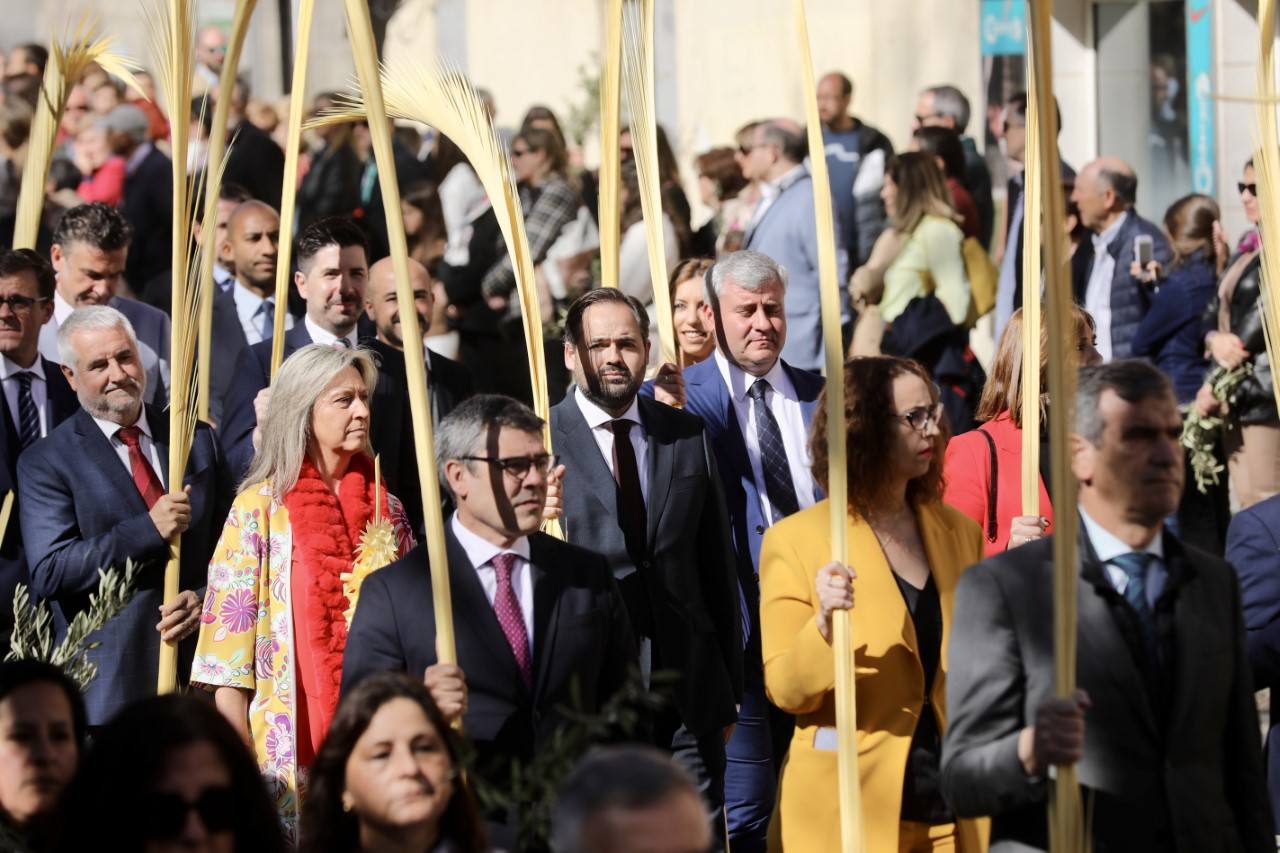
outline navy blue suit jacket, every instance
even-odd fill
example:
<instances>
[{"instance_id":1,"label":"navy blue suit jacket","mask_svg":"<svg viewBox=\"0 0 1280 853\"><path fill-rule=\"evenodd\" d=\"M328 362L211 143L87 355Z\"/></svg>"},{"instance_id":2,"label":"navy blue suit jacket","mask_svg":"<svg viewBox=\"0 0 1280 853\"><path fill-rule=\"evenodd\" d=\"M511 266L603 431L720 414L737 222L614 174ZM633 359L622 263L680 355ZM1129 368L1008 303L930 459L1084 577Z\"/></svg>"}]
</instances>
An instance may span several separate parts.
<instances>
[{"instance_id":1,"label":"navy blue suit jacket","mask_svg":"<svg viewBox=\"0 0 1280 853\"><path fill-rule=\"evenodd\" d=\"M722 479L739 579L752 625L758 624L759 587L757 577L760 547L763 535L769 524L762 514L760 499L747 454L745 442L730 398L730 394L713 356L684 370L686 385L686 411L701 417L716 458L717 468ZM806 425L810 425L825 380L816 374L793 367L783 361L782 365L794 386L801 405Z\"/></svg>"},{"instance_id":2,"label":"navy blue suit jacket","mask_svg":"<svg viewBox=\"0 0 1280 853\"><path fill-rule=\"evenodd\" d=\"M144 564L131 602L94 637L102 645L88 653L100 671L85 693L89 724L102 725L126 704L154 693L160 640L155 627L163 597L163 573L170 549L153 524L137 487L105 434L82 408L41 441L31 446L19 459L18 482L23 539L29 555L33 593L53 602L60 636L67 622L88 606L89 594L97 590L99 568L122 567L129 557ZM233 486L218 442L208 425L199 424L183 482L191 487L192 523L182 538L180 586L186 591L205 587L208 564L233 498ZM147 407L147 416L168 481L168 418L158 409ZM178 671L185 679L194 649L194 636L180 647Z\"/></svg>"},{"instance_id":3,"label":"navy blue suit jacket","mask_svg":"<svg viewBox=\"0 0 1280 853\"><path fill-rule=\"evenodd\" d=\"M271 340L266 340L242 349L222 407L222 420L219 424L219 435L234 479L239 480L246 474L253 458L252 434L257 422L253 402L258 393L270 384ZM304 322L299 322L285 333L283 359L288 359L293 352L312 343Z\"/></svg>"},{"instance_id":4,"label":"navy blue suit jacket","mask_svg":"<svg viewBox=\"0 0 1280 853\"><path fill-rule=\"evenodd\" d=\"M1280 687L1280 496L1275 496L1241 511L1232 519L1228 530L1225 556L1239 577L1241 601L1248 641L1248 651L1255 689ZM1280 835L1280 708L1273 701L1265 751L1267 780L1273 815L1277 815L1276 832Z\"/></svg>"},{"instance_id":5,"label":"navy blue suit jacket","mask_svg":"<svg viewBox=\"0 0 1280 853\"><path fill-rule=\"evenodd\" d=\"M0 545L0 648L7 648L13 625L13 610L11 604L18 584L31 585L21 534L18 506L16 500L7 527L3 532L3 541ZM49 433L79 409L79 403L57 364L42 357L47 393L46 423ZM16 491L18 460L22 451L17 427L6 403L0 407L3 413L0 439L0 495Z\"/></svg>"}]
</instances>

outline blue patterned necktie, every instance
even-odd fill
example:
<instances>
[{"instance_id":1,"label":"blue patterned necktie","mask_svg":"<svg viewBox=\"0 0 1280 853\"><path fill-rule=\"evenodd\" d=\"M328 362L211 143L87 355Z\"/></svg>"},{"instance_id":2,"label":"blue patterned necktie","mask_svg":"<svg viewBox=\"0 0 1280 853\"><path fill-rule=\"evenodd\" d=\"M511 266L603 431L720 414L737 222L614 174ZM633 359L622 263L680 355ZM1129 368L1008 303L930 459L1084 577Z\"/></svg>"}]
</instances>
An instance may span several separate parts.
<instances>
[{"instance_id":1,"label":"blue patterned necktie","mask_svg":"<svg viewBox=\"0 0 1280 853\"><path fill-rule=\"evenodd\" d=\"M18 403L18 426L20 442L23 449L27 448L41 437L40 421L39 412L34 400L31 389L35 374L28 371L22 371L14 375L19 384Z\"/></svg>"},{"instance_id":2,"label":"blue patterned necktie","mask_svg":"<svg viewBox=\"0 0 1280 853\"><path fill-rule=\"evenodd\" d=\"M1153 663L1159 663L1159 652L1154 615L1146 596L1146 571L1154 556L1145 552L1130 552L1113 557L1109 562L1123 571L1126 576L1124 597L1137 616L1144 635L1144 641Z\"/></svg>"},{"instance_id":3,"label":"blue patterned necktie","mask_svg":"<svg viewBox=\"0 0 1280 853\"><path fill-rule=\"evenodd\" d=\"M798 511L799 507L785 446L778 422L765 401L765 394L771 388L767 380L760 378L746 392L753 402L756 435L767 494L772 513L771 523L775 523L785 517Z\"/></svg>"},{"instance_id":4,"label":"blue patterned necktie","mask_svg":"<svg viewBox=\"0 0 1280 853\"><path fill-rule=\"evenodd\" d=\"M269 340L273 337L274 331L274 303L270 301L263 301L258 312L262 315L261 330L262 341Z\"/></svg>"}]
</instances>

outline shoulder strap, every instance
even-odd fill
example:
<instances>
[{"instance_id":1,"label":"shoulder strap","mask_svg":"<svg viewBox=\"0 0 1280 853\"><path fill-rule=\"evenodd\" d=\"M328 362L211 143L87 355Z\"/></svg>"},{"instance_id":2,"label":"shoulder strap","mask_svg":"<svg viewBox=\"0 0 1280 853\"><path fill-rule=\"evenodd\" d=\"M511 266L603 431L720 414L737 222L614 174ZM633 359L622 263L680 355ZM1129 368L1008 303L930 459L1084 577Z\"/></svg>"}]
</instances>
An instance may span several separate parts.
<instances>
[{"instance_id":1,"label":"shoulder strap","mask_svg":"<svg viewBox=\"0 0 1280 853\"><path fill-rule=\"evenodd\" d=\"M986 430L979 428L977 430L986 440L989 450L989 462L990 466L989 477L987 508L986 535L989 542L995 542L997 538L998 467L996 446L992 437Z\"/></svg>"}]
</instances>

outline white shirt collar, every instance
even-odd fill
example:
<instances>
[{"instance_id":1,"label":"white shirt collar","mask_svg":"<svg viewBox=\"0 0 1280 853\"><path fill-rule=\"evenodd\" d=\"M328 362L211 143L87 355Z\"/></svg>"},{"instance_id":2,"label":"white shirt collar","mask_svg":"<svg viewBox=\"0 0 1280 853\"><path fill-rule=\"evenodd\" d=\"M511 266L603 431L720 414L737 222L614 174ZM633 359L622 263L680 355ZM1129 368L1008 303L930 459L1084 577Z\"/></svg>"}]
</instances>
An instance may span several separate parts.
<instances>
[{"instance_id":1,"label":"white shirt collar","mask_svg":"<svg viewBox=\"0 0 1280 853\"><path fill-rule=\"evenodd\" d=\"M331 346L338 340L338 336L322 328L311 319L309 315L304 316L305 327L311 339L312 343ZM347 343L348 347L354 348L355 342L349 334L343 338Z\"/></svg>"},{"instance_id":2,"label":"white shirt collar","mask_svg":"<svg viewBox=\"0 0 1280 853\"><path fill-rule=\"evenodd\" d=\"M1126 212L1119 217L1101 233L1094 234L1092 238L1095 251L1105 253L1110 245L1118 235L1124 226L1129 216L1129 211L1124 211Z\"/></svg>"},{"instance_id":3,"label":"white shirt collar","mask_svg":"<svg viewBox=\"0 0 1280 853\"><path fill-rule=\"evenodd\" d=\"M93 416L94 421L102 431L109 441L115 441L119 443L115 436L123 428L121 424L108 420ZM133 425L139 428L142 434L152 441L155 441L147 419L145 405L140 410L139 416Z\"/></svg>"},{"instance_id":4,"label":"white shirt collar","mask_svg":"<svg viewBox=\"0 0 1280 853\"><path fill-rule=\"evenodd\" d=\"M483 567L495 556L501 553L513 553L530 563L530 547L528 537L521 537L513 542L509 548L502 548L484 539L465 526L460 520L459 515L455 512L451 521L453 533L466 553L474 568L479 569Z\"/></svg>"},{"instance_id":5,"label":"white shirt collar","mask_svg":"<svg viewBox=\"0 0 1280 853\"><path fill-rule=\"evenodd\" d=\"M775 198L796 181L800 179L806 172L804 164L798 164L772 182L763 182L761 188L762 196L770 199Z\"/></svg>"},{"instance_id":6,"label":"white shirt collar","mask_svg":"<svg viewBox=\"0 0 1280 853\"><path fill-rule=\"evenodd\" d=\"M738 366L730 364L718 347L713 356L733 400L740 405L746 398L747 390L760 378L767 380L774 391L789 399L797 401L793 385L783 366L780 356L771 369L762 377L756 377L748 373Z\"/></svg>"},{"instance_id":7,"label":"white shirt collar","mask_svg":"<svg viewBox=\"0 0 1280 853\"><path fill-rule=\"evenodd\" d=\"M57 326L61 326L75 309L73 306L62 297L60 292L55 291L54 302L54 318Z\"/></svg>"},{"instance_id":8,"label":"white shirt collar","mask_svg":"<svg viewBox=\"0 0 1280 853\"><path fill-rule=\"evenodd\" d=\"M595 429L609 425L613 420L627 420L637 424L642 424L637 399L633 399L632 403L624 413L616 418L611 415L585 396L580 389L574 387L574 398L589 427Z\"/></svg>"},{"instance_id":9,"label":"white shirt collar","mask_svg":"<svg viewBox=\"0 0 1280 853\"><path fill-rule=\"evenodd\" d=\"M1079 510L1086 532L1100 562L1106 563L1119 556L1130 553L1135 550L1104 528L1088 514L1082 505ZM1161 529L1145 547L1139 550L1163 561L1163 537Z\"/></svg>"},{"instance_id":10,"label":"white shirt collar","mask_svg":"<svg viewBox=\"0 0 1280 853\"><path fill-rule=\"evenodd\" d=\"M6 356L0 354L0 380L6 380L21 372L30 372L41 381L47 381L42 357L37 353L35 360L29 368L22 368Z\"/></svg>"}]
</instances>

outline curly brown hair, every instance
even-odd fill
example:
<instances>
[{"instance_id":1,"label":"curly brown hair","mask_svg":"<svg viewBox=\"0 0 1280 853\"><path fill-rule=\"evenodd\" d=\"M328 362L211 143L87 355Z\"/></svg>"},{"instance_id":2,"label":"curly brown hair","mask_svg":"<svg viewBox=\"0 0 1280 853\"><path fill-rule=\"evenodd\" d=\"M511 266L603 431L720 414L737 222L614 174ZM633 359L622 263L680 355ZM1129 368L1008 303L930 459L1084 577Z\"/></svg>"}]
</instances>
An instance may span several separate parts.
<instances>
[{"instance_id":1,"label":"curly brown hair","mask_svg":"<svg viewBox=\"0 0 1280 853\"><path fill-rule=\"evenodd\" d=\"M893 479L889 468L893 459L894 434L891 427L896 425L893 398L893 380L899 376L911 374L919 377L930 390L931 402L936 404L939 399L936 385L922 366L914 360L885 356L855 358L845 363L844 378L846 441L846 473L848 484L848 502L851 513L865 519L876 508L892 500L889 492ZM933 457L927 473L909 482L906 495L907 503L914 508L940 500L943 487L943 458L950 431L944 419L938 425ZM824 389L811 427L810 451L814 476L824 491L828 491L828 464L826 393Z\"/></svg>"}]
</instances>

